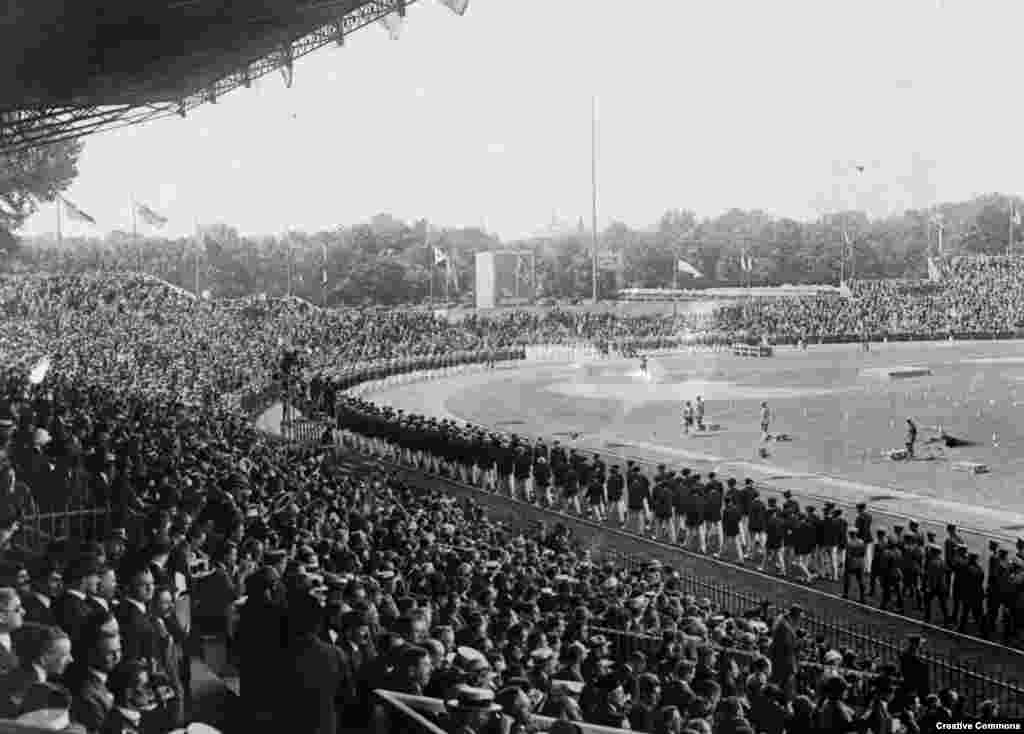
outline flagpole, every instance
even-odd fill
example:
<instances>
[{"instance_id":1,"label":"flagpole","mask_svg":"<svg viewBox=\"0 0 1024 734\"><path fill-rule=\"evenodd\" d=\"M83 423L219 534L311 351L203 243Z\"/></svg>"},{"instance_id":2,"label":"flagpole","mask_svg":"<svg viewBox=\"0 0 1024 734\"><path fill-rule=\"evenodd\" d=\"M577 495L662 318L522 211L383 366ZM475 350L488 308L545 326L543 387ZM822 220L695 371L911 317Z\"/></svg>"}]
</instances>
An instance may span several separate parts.
<instances>
[{"instance_id":1,"label":"flagpole","mask_svg":"<svg viewBox=\"0 0 1024 734\"><path fill-rule=\"evenodd\" d=\"M57 235L57 241L59 247L62 243L62 220L61 211L62 201L59 195L56 200Z\"/></svg>"},{"instance_id":2,"label":"flagpole","mask_svg":"<svg viewBox=\"0 0 1024 734\"><path fill-rule=\"evenodd\" d=\"M321 284L322 298L322 308L326 308L327 288L327 247L326 243L323 243L322 251L323 257L323 267Z\"/></svg>"},{"instance_id":3,"label":"flagpole","mask_svg":"<svg viewBox=\"0 0 1024 734\"><path fill-rule=\"evenodd\" d=\"M200 299L199 284L199 254L201 247L199 237L198 221L194 221L195 239L195 253L194 288L194 292L197 299Z\"/></svg>"},{"instance_id":4,"label":"flagpole","mask_svg":"<svg viewBox=\"0 0 1024 734\"><path fill-rule=\"evenodd\" d=\"M1007 250L1007 255L1012 255L1014 236L1014 228L1016 211L1014 202L1011 199L1010 207L1009 228L1009 232Z\"/></svg>"},{"instance_id":5,"label":"flagpole","mask_svg":"<svg viewBox=\"0 0 1024 734\"><path fill-rule=\"evenodd\" d=\"M136 247L138 256L137 261L139 273L142 271L142 258L140 245L137 232L137 215L134 197L132 195L131 200L132 224L133 243Z\"/></svg>"},{"instance_id":6,"label":"flagpole","mask_svg":"<svg viewBox=\"0 0 1024 734\"><path fill-rule=\"evenodd\" d=\"M597 125L596 120L596 96L592 96L592 146L591 155L592 191L592 297L595 305L598 301L598 245L597 222L597 179L596 146Z\"/></svg>"},{"instance_id":7,"label":"flagpole","mask_svg":"<svg viewBox=\"0 0 1024 734\"><path fill-rule=\"evenodd\" d=\"M451 261L451 252L447 250L445 281L444 295L445 297L445 308L447 308L450 301L449 288L450 286L452 266Z\"/></svg>"}]
</instances>

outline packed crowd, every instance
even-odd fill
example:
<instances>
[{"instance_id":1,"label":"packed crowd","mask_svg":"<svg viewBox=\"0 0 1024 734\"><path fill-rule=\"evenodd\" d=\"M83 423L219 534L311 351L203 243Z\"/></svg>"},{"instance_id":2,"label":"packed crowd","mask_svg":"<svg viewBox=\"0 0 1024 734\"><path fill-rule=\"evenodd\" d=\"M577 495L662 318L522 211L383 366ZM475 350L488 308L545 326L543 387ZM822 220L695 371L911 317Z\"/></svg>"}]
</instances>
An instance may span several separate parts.
<instances>
[{"instance_id":1,"label":"packed crowd","mask_svg":"<svg viewBox=\"0 0 1024 734\"><path fill-rule=\"evenodd\" d=\"M1017 256L961 257L946 264L942 280L937 283L883 280L853 281L849 284L849 298L836 294L790 298L755 298L718 308L713 319L715 329L727 332L749 331L772 334L776 339L842 338L855 339L865 335L876 338L889 335L944 338L951 334L967 335L1004 333L1024 326L1024 302L1020 295L1024 281L1024 258Z\"/></svg>"},{"instance_id":2,"label":"packed crowd","mask_svg":"<svg viewBox=\"0 0 1024 734\"><path fill-rule=\"evenodd\" d=\"M535 713L659 732L850 730L892 733L895 719L908 731L964 712L955 691L933 692L915 641L895 667L801 634L801 610L754 609L737 616L681 591L681 577L669 567L632 568L589 556L562 527L549 534L515 533L490 522L479 508L340 461L334 449L293 449L256 431L238 408L237 393L276 382L286 345L307 377L375 364L385 371L420 356L522 344L522 340L615 339L632 329L652 338L670 332L665 322L624 325L614 318L555 314L497 326L449 324L432 316L365 311L329 313L292 301L203 302L143 276L76 276L0 280L0 355L7 366L0 392L0 716L85 732L166 732L188 719L190 659L200 634L225 638L239 666L247 730L364 730L375 714L369 692L377 686L449 701L438 721L455 734L536 730ZM542 452L417 416L393 415L355 398L342 398L337 415L355 446L498 488L633 523L637 530L725 553L754 554L812 573L849 572L860 525L837 560L828 543L808 554L770 533L766 502L764 529L757 525L755 493L691 475L646 477L637 467L602 470L554 445ZM22 517L36 509L59 509L70 497L112 508L112 529L101 537L54 541L40 557L26 551ZM628 633L657 634L664 642L653 655L627 654L609 643ZM865 572L884 566L889 549L865 553ZM666 516L666 486L688 488ZM994 717L994 705L971 701L974 714Z\"/></svg>"}]
</instances>

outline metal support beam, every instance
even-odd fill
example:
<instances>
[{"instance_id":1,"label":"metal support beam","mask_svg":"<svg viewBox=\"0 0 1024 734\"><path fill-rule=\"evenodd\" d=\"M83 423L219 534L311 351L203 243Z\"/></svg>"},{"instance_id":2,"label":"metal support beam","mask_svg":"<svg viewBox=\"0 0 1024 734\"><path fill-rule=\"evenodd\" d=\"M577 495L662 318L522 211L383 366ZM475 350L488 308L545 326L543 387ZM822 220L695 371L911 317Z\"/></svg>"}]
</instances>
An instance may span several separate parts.
<instances>
[{"instance_id":1,"label":"metal support beam","mask_svg":"<svg viewBox=\"0 0 1024 734\"><path fill-rule=\"evenodd\" d=\"M236 89L251 87L252 81L283 68L294 65L294 61L329 44L343 45L345 35L376 22L390 13L404 15L406 7L418 0L369 0L329 23L320 25L278 45L261 56L239 65L235 70L213 80L206 76L182 81L182 86L193 91L169 99L154 101L152 97L117 105L98 105L84 100L80 103L54 107L42 105L21 110L0 110L0 152L13 152L27 148L71 139L102 130L108 130L171 116L185 117L187 112L205 103L216 103L220 97ZM338 6L337 0L314 0L308 7L322 15L324 9ZM285 45L288 49L287 57L282 51Z\"/></svg>"}]
</instances>

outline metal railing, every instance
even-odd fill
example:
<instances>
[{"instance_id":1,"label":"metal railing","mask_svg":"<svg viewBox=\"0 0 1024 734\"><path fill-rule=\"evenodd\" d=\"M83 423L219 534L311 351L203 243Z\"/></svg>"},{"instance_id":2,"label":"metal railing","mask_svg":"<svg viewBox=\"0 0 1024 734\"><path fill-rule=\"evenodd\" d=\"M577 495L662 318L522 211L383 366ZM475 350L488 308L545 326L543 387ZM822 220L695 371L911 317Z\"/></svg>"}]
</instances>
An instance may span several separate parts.
<instances>
[{"instance_id":1,"label":"metal railing","mask_svg":"<svg viewBox=\"0 0 1024 734\"><path fill-rule=\"evenodd\" d=\"M388 705L397 708L401 706L401 711L423 712L431 716L437 717L443 715L446 711L445 704L442 700L389 691L375 690L374 694ZM620 734L624 730L581 721L575 722L585 734ZM541 731L547 731L555 722L555 718L539 715L531 715L531 721ZM406 729L374 730L389 732L396 734L403 734L407 731L422 734L429 730L430 734L435 734L434 730L414 729Z\"/></svg>"},{"instance_id":2,"label":"metal railing","mask_svg":"<svg viewBox=\"0 0 1024 734\"><path fill-rule=\"evenodd\" d=\"M56 540L69 537L102 539L112 528L112 511L110 507L84 507L69 504L61 511L31 514L21 519L18 543L28 551L36 554L45 552L48 544Z\"/></svg>"},{"instance_id":3,"label":"metal railing","mask_svg":"<svg viewBox=\"0 0 1024 734\"><path fill-rule=\"evenodd\" d=\"M997 702L1006 716L1024 716L1024 686L1020 679L1010 679L982 671L976 664L926 650L920 656L929 668L929 683L932 690L956 689L972 707L990 699ZM877 665L892 665L899 669L900 657L904 648L899 640L882 637L862 625L852 624L847 620L806 609L800 625L806 632L808 647L814 649L820 644L841 651L851 649L857 658L875 661ZM707 598L716 608L735 616L742 616L752 611L783 610L787 602L777 599L764 599L715 580L682 574L679 579L681 593L695 596L699 600ZM602 634L617 636L620 644L633 649L656 651L662 643L661 638L603 629ZM604 557L629 570L646 567L650 560L605 547L602 551Z\"/></svg>"}]
</instances>

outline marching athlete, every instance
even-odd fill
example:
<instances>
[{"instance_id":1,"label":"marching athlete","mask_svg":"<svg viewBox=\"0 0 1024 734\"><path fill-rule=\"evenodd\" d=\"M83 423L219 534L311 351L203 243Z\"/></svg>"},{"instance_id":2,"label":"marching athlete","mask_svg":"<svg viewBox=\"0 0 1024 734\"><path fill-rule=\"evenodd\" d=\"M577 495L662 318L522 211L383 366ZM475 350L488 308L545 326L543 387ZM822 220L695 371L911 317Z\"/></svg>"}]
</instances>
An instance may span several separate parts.
<instances>
[{"instance_id":1,"label":"marching athlete","mask_svg":"<svg viewBox=\"0 0 1024 734\"><path fill-rule=\"evenodd\" d=\"M762 401L760 407L760 427L763 441L769 440L769 431L771 416L771 414L766 401Z\"/></svg>"},{"instance_id":2,"label":"marching athlete","mask_svg":"<svg viewBox=\"0 0 1024 734\"><path fill-rule=\"evenodd\" d=\"M688 435L693 428L694 424L694 409L691 401L686 400L682 408L682 426L684 435Z\"/></svg>"}]
</instances>

